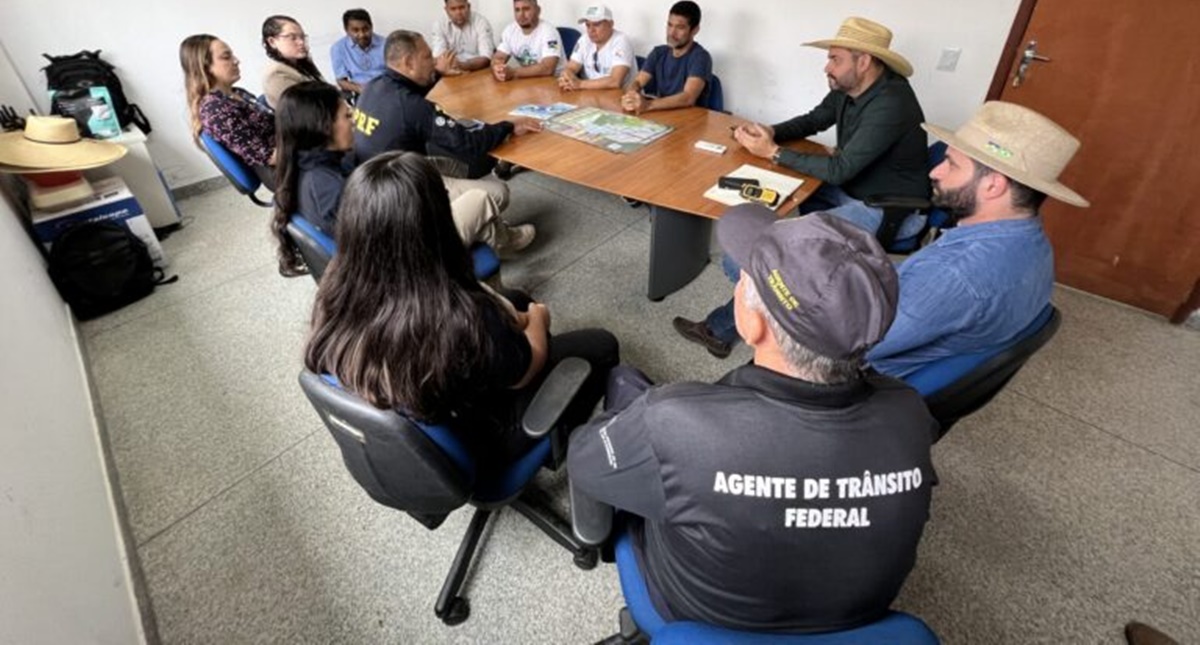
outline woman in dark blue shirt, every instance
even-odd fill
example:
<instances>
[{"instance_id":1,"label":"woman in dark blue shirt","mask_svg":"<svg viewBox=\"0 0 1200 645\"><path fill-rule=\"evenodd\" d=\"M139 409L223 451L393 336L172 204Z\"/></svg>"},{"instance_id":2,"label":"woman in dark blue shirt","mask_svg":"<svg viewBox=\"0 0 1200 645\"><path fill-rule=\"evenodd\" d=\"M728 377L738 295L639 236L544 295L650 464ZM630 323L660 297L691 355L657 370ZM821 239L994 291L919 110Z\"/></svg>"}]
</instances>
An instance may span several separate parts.
<instances>
[{"instance_id":1,"label":"woman in dark blue shirt","mask_svg":"<svg viewBox=\"0 0 1200 645\"><path fill-rule=\"evenodd\" d=\"M308 81L289 87L281 97L276 115L278 161L276 168L275 214L272 227L279 244L280 274L288 276L305 274L304 265L286 231L288 217L298 213L327 235L334 237L337 211L347 172L344 162L345 155L353 146L353 118L350 108L334 86L318 81Z\"/></svg>"}]
</instances>

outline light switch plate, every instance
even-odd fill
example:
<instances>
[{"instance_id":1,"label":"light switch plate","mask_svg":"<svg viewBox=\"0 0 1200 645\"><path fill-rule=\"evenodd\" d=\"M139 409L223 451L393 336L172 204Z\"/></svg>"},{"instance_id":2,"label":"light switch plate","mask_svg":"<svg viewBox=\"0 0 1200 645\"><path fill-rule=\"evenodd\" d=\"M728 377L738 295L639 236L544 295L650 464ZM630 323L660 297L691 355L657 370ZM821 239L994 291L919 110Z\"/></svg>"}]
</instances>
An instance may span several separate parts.
<instances>
[{"instance_id":1,"label":"light switch plate","mask_svg":"<svg viewBox=\"0 0 1200 645\"><path fill-rule=\"evenodd\" d=\"M936 69L942 71L954 72L956 68L962 51L961 48L944 48L941 53Z\"/></svg>"}]
</instances>

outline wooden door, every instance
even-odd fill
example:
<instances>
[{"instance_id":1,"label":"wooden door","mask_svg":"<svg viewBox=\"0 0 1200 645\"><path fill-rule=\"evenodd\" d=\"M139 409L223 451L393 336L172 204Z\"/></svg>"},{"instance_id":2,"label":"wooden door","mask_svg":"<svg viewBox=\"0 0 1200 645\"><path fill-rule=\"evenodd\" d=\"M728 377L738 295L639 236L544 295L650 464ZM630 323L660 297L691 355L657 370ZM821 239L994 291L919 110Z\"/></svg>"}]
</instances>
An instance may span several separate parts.
<instances>
[{"instance_id":1,"label":"wooden door","mask_svg":"<svg viewBox=\"0 0 1200 645\"><path fill-rule=\"evenodd\" d=\"M1052 118L1083 141L1081 148L1061 180L1091 201L1091 209L1077 209L1049 199L1043 210L1046 228L1055 250L1057 279L1062 283L1179 320L1200 303L1193 302L1200 294L1200 44L1200 3L1196 0L1109 0L1025 0L989 97L1026 105ZM1037 42L1037 53L1051 60L1031 63L1017 88L1012 82L1029 41Z\"/></svg>"}]
</instances>

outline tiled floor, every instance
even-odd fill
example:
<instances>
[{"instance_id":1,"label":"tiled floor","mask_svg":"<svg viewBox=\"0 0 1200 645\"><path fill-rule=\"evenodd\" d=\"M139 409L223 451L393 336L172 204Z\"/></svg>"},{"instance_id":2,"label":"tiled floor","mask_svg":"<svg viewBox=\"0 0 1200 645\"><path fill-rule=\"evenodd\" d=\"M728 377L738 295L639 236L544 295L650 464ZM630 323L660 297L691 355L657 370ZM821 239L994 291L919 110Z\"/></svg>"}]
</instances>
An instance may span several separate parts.
<instances>
[{"instance_id":1,"label":"tiled floor","mask_svg":"<svg viewBox=\"0 0 1200 645\"><path fill-rule=\"evenodd\" d=\"M85 324L89 353L130 519L165 643L592 642L614 631L621 597L612 567L580 572L568 556L516 513L502 513L472 574L472 618L459 627L444 627L431 608L469 514L460 510L435 532L370 501L348 477L333 443L295 384L314 286L308 278L285 280L276 274L267 212L227 188L182 201L189 225L163 242L180 282L110 316ZM959 424L934 450L940 478L919 561L897 605L923 617L948 643L1121 643L1120 626L1133 618L1156 624L1184 643L1200 641L1200 335L1141 312L1061 288L1054 297L1065 318L1059 334L988 408ZM729 286L714 264L688 287L657 304L644 298L649 232L645 209L629 209L619 199L525 172L513 180L512 220L537 222L540 236L526 257L504 267L505 283L525 287L551 306L555 330L602 325L621 338L623 358L659 380L712 380L749 355L744 348L726 361L715 360L671 332L672 315L699 316L729 295ZM561 491L561 476L546 481Z\"/></svg>"}]
</instances>

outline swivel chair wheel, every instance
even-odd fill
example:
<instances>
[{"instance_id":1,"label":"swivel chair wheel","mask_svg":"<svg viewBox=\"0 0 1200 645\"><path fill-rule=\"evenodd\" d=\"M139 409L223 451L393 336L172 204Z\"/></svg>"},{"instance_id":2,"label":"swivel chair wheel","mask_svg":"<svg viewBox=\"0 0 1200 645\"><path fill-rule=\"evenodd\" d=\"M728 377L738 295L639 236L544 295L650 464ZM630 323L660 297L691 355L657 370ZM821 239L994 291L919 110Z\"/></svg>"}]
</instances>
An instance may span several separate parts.
<instances>
[{"instance_id":1,"label":"swivel chair wheel","mask_svg":"<svg viewBox=\"0 0 1200 645\"><path fill-rule=\"evenodd\" d=\"M599 553L597 549L588 549L574 556L574 564L579 568L583 570L589 570L594 569L597 565L599 557Z\"/></svg>"},{"instance_id":2,"label":"swivel chair wheel","mask_svg":"<svg viewBox=\"0 0 1200 645\"><path fill-rule=\"evenodd\" d=\"M444 615L440 617L443 623L448 626L456 626L466 621L470 614L470 605L466 598L460 596L452 599L449 604Z\"/></svg>"}]
</instances>

